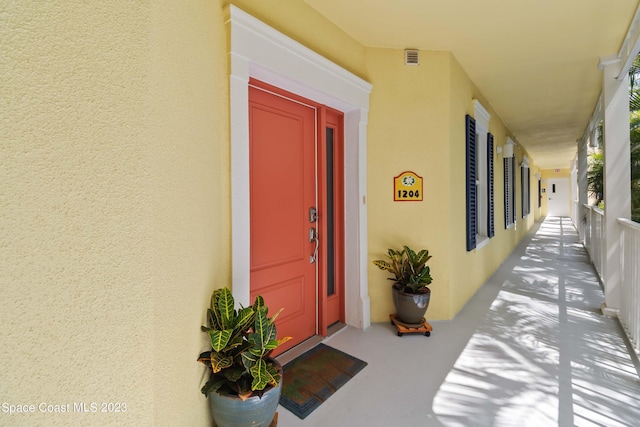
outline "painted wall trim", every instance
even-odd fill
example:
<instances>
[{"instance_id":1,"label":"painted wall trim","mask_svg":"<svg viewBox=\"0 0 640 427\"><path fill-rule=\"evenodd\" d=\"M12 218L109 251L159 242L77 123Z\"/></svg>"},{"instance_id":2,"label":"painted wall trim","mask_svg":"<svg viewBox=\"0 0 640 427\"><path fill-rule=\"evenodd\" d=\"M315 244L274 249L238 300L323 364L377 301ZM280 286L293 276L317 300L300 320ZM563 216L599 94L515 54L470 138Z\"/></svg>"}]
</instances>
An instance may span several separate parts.
<instances>
[{"instance_id":1,"label":"painted wall trim","mask_svg":"<svg viewBox=\"0 0 640 427\"><path fill-rule=\"evenodd\" d=\"M484 129L484 133L489 131L489 122L491 117L490 113L486 110L479 100L475 99L473 100L474 108L474 116L476 123L481 125Z\"/></svg>"},{"instance_id":2,"label":"painted wall trim","mask_svg":"<svg viewBox=\"0 0 640 427\"><path fill-rule=\"evenodd\" d=\"M346 324L363 329L370 325L370 302L368 292L368 253L366 190L366 134L370 92L372 88L370 84L258 20L235 6L230 5L229 10L231 75L230 82L231 173L232 191L232 271L233 293L239 303L247 306L250 302L250 266L249 262L250 244L249 161L248 81L252 77L344 112L345 116L345 270L346 278L345 300Z\"/></svg>"}]
</instances>

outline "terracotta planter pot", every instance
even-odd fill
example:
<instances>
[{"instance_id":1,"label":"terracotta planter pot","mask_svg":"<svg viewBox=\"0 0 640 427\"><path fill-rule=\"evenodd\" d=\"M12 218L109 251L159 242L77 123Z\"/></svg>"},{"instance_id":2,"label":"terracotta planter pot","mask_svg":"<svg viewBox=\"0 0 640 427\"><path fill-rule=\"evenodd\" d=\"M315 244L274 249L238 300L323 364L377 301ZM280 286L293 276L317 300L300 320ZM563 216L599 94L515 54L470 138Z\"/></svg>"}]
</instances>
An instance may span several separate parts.
<instances>
[{"instance_id":1,"label":"terracotta planter pot","mask_svg":"<svg viewBox=\"0 0 640 427\"><path fill-rule=\"evenodd\" d=\"M261 426L268 427L271 423L277 410L282 387L282 368L279 364L278 369L281 375L281 380L277 387L273 387L265 392L262 397L254 396L243 401L239 398L235 396L224 396L214 392L210 393L208 397L211 411L217 427L259 427Z\"/></svg>"},{"instance_id":2,"label":"terracotta planter pot","mask_svg":"<svg viewBox=\"0 0 640 427\"><path fill-rule=\"evenodd\" d=\"M393 300L396 311L397 318L404 323L417 325L421 324L427 310L430 300L430 288L425 288L426 292L418 294L411 294L403 292L393 286L392 290L393 294Z\"/></svg>"}]
</instances>

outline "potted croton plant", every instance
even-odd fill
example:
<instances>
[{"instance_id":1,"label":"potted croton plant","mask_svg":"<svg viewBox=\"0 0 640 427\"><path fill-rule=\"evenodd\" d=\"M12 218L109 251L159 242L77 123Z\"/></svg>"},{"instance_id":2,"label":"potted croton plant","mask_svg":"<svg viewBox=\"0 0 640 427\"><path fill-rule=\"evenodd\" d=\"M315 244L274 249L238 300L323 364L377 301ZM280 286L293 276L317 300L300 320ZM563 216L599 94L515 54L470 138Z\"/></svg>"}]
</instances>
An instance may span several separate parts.
<instances>
[{"instance_id":1,"label":"potted croton plant","mask_svg":"<svg viewBox=\"0 0 640 427\"><path fill-rule=\"evenodd\" d=\"M402 250L388 249L388 260L373 260L374 265L383 270L388 271L393 275L387 279L393 281L392 289L397 318L402 322L409 325L419 325L423 322L430 300L430 290L428 286L433 282L430 273L430 268L426 263L432 258L426 248L417 252L405 245Z\"/></svg>"},{"instance_id":2,"label":"potted croton plant","mask_svg":"<svg viewBox=\"0 0 640 427\"><path fill-rule=\"evenodd\" d=\"M257 296L253 306L235 310L233 296L227 288L214 290L207 314L208 326L203 326L201 331L208 332L212 349L201 353L198 360L206 365L210 371L210 378L201 390L204 395L208 397L213 417L217 427L270 426L278 406L282 384L282 367L276 360L269 357L272 351L291 337L276 339L275 319L281 310L269 318L268 311L261 296Z\"/></svg>"}]
</instances>

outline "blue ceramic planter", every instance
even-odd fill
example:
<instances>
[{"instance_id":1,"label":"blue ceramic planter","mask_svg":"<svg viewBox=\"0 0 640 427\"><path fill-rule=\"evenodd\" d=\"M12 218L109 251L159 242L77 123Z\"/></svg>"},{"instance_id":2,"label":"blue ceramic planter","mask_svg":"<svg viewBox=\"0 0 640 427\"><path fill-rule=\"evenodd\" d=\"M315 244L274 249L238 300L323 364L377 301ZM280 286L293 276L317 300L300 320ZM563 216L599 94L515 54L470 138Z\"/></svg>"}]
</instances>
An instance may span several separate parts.
<instances>
[{"instance_id":1,"label":"blue ceramic planter","mask_svg":"<svg viewBox=\"0 0 640 427\"><path fill-rule=\"evenodd\" d=\"M210 393L208 397L211 411L217 427L258 427L262 426L267 427L271 424L278 407L282 385L282 380L277 387L270 389L263 394L261 398L256 396L243 401L239 398L234 396L224 396L214 392Z\"/></svg>"}]
</instances>

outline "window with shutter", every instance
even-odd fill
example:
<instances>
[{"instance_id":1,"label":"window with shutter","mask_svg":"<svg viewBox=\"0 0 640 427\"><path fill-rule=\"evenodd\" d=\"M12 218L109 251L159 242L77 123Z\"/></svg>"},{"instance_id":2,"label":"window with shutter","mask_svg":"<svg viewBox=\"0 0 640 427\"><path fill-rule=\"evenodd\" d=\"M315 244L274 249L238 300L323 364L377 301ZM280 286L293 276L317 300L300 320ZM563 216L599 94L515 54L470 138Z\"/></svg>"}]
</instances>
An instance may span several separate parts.
<instances>
[{"instance_id":1,"label":"window with shutter","mask_svg":"<svg viewBox=\"0 0 640 427\"><path fill-rule=\"evenodd\" d=\"M516 160L515 155L511 159L512 182L512 222L515 226L517 220L516 205Z\"/></svg>"},{"instance_id":2,"label":"window with shutter","mask_svg":"<svg viewBox=\"0 0 640 427\"><path fill-rule=\"evenodd\" d=\"M515 168L514 143L511 138L507 138L507 142L503 148L504 185L504 211L505 229L509 229L515 226L516 215L515 211L516 207L515 196Z\"/></svg>"},{"instance_id":3,"label":"window with shutter","mask_svg":"<svg viewBox=\"0 0 640 427\"><path fill-rule=\"evenodd\" d=\"M488 180L487 178L488 195L487 193L488 201L488 238L494 237L495 233L494 210L494 161L493 155L494 149L494 138L492 134L488 132L487 139L487 153L486 151L487 160Z\"/></svg>"},{"instance_id":4,"label":"window with shutter","mask_svg":"<svg viewBox=\"0 0 640 427\"><path fill-rule=\"evenodd\" d=\"M528 158L525 156L521 165L521 176L522 212L522 219L529 215L530 211L530 172Z\"/></svg>"},{"instance_id":5,"label":"window with shutter","mask_svg":"<svg viewBox=\"0 0 640 427\"><path fill-rule=\"evenodd\" d=\"M494 218L493 181L493 136L488 132L490 115L478 101L474 99L474 109L475 117L466 116L466 203L467 210L466 221L466 236L467 250L479 249L488 243L490 238L495 234Z\"/></svg>"},{"instance_id":6,"label":"window with shutter","mask_svg":"<svg viewBox=\"0 0 640 427\"><path fill-rule=\"evenodd\" d=\"M506 158L506 156L503 160L504 168L504 211L505 227L506 229L510 228L513 224L512 220L511 205L511 187L512 183L511 179L511 158Z\"/></svg>"},{"instance_id":7,"label":"window with shutter","mask_svg":"<svg viewBox=\"0 0 640 427\"><path fill-rule=\"evenodd\" d=\"M531 202L530 204L531 198L531 191L530 168L526 166L527 182L527 192L526 207L527 209L526 212L528 216L531 212Z\"/></svg>"},{"instance_id":8,"label":"window with shutter","mask_svg":"<svg viewBox=\"0 0 640 427\"><path fill-rule=\"evenodd\" d=\"M475 121L469 114L466 117L466 209L466 245L467 251L473 250L476 246L476 138Z\"/></svg>"},{"instance_id":9,"label":"window with shutter","mask_svg":"<svg viewBox=\"0 0 640 427\"><path fill-rule=\"evenodd\" d=\"M524 167L520 166L521 182L521 208L522 218L525 218L526 216L525 199L526 201L525 188L526 188L525 183L525 178Z\"/></svg>"}]
</instances>

